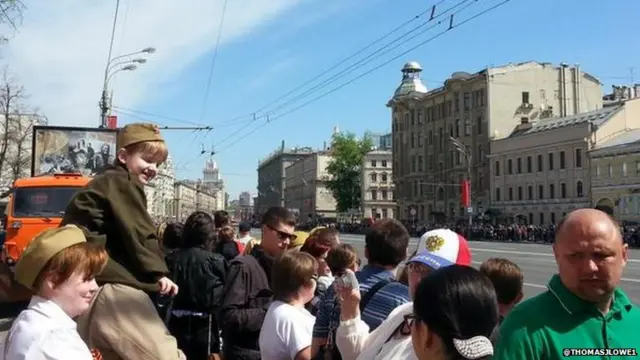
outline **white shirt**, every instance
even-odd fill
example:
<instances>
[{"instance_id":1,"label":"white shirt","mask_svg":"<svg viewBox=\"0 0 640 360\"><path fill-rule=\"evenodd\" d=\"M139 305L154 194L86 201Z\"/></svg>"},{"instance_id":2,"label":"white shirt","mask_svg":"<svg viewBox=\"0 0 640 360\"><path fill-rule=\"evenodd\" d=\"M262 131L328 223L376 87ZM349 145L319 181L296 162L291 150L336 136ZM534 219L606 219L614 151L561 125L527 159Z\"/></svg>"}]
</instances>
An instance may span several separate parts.
<instances>
[{"instance_id":1,"label":"white shirt","mask_svg":"<svg viewBox=\"0 0 640 360\"><path fill-rule=\"evenodd\" d=\"M340 323L336 333L336 344L344 360L417 360L410 335L391 338L392 334L404 323L404 316L413 312L413 303L409 302L399 306L391 312L388 316L373 332L369 333L369 328L367 324L359 318L354 319Z\"/></svg>"},{"instance_id":2,"label":"white shirt","mask_svg":"<svg viewBox=\"0 0 640 360\"><path fill-rule=\"evenodd\" d=\"M305 308L293 306L281 301L274 301L270 306L265 316L259 337L260 354L262 360L293 360L300 351L311 346L313 327L315 323L315 317L308 312Z\"/></svg>"},{"instance_id":3,"label":"white shirt","mask_svg":"<svg viewBox=\"0 0 640 360\"><path fill-rule=\"evenodd\" d=\"M92 360L92 354L77 332L75 321L71 318L54 302L37 296L33 296L27 309L21 312L14 322L6 338L0 359L5 360Z\"/></svg>"}]
</instances>

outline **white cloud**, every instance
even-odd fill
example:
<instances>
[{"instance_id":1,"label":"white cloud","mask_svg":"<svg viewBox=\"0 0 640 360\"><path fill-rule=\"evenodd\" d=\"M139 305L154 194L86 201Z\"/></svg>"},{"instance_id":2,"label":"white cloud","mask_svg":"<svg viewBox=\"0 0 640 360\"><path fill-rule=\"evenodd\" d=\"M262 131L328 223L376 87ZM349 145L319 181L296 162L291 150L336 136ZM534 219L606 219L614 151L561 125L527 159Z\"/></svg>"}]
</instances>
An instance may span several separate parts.
<instances>
[{"instance_id":1,"label":"white cloud","mask_svg":"<svg viewBox=\"0 0 640 360\"><path fill-rule=\"evenodd\" d=\"M98 107L116 0L49 0L30 2L19 31L2 51L2 61L7 64L31 96L30 103L40 109L53 125L98 126ZM223 0L122 0L114 48L114 56L139 50L149 46L157 47L157 52L149 57L148 62L132 72L119 74L112 83L115 88L117 104L123 107L135 108L135 104L143 99L166 95L162 85L173 79L186 67L196 59L212 49L215 44ZM304 0L229 0L222 35L223 42L227 43L247 34L257 27L289 10Z\"/></svg>"}]
</instances>

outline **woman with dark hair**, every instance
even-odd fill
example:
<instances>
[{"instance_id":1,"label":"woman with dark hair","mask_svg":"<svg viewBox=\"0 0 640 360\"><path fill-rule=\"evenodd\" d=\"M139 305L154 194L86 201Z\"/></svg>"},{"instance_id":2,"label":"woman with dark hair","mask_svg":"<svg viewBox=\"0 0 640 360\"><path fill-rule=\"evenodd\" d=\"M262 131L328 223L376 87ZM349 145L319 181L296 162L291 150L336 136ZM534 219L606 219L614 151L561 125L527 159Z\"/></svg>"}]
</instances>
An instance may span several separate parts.
<instances>
[{"instance_id":1,"label":"woman with dark hair","mask_svg":"<svg viewBox=\"0 0 640 360\"><path fill-rule=\"evenodd\" d=\"M478 270L465 266L452 265L438 270L423 279L416 290L413 314L406 317L413 320L411 333L414 350L419 360L461 360L465 359L478 360L489 359L493 354L493 347L490 339L498 323L499 313L496 292L490 280Z\"/></svg>"},{"instance_id":2,"label":"woman with dark hair","mask_svg":"<svg viewBox=\"0 0 640 360\"><path fill-rule=\"evenodd\" d=\"M307 305L307 309L315 316L318 310L317 306L326 291L333 282L334 278L326 261L329 251L340 244L338 231L334 229L323 228L322 228L313 231L300 249L300 252L304 252L313 256L316 260L318 264L318 276L316 289L314 299Z\"/></svg>"},{"instance_id":3,"label":"woman with dark hair","mask_svg":"<svg viewBox=\"0 0 640 360\"><path fill-rule=\"evenodd\" d=\"M188 359L206 359L211 354L216 354L220 352L219 330L216 314L222 298L227 269L227 262L223 256L211 251L215 230L213 218L207 213L200 211L196 211L189 216L182 227L182 247L177 251L167 255L167 264L171 272L173 281L180 287L180 291L174 299L168 325L170 331L177 339L179 348L183 350Z\"/></svg>"},{"instance_id":4,"label":"woman with dark hair","mask_svg":"<svg viewBox=\"0 0 640 360\"><path fill-rule=\"evenodd\" d=\"M236 239L236 233L233 227L227 225L222 227L217 233L215 252L221 254L228 261L230 261L242 253L243 249L240 244Z\"/></svg>"}]
</instances>

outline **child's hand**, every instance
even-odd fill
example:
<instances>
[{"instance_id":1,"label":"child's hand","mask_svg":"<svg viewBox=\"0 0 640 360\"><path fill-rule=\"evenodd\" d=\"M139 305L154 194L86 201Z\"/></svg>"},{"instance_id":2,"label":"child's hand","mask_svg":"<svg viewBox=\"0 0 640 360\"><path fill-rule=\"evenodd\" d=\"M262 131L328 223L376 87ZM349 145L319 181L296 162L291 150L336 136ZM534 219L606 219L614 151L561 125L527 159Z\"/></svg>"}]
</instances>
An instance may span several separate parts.
<instances>
[{"instance_id":1,"label":"child's hand","mask_svg":"<svg viewBox=\"0 0 640 360\"><path fill-rule=\"evenodd\" d=\"M160 287L160 294L173 296L177 295L178 291L178 287L173 281L166 277L163 277L158 280L158 284Z\"/></svg>"}]
</instances>

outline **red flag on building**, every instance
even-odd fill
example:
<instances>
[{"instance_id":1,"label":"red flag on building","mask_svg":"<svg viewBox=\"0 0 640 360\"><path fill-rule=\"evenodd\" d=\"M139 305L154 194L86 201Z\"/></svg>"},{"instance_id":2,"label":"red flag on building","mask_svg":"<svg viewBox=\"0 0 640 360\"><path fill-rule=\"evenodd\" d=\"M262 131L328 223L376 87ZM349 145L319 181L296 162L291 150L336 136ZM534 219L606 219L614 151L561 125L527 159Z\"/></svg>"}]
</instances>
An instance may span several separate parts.
<instances>
[{"instance_id":1,"label":"red flag on building","mask_svg":"<svg viewBox=\"0 0 640 360\"><path fill-rule=\"evenodd\" d=\"M471 203L470 184L469 180L463 180L461 184L461 189L460 193L461 197L461 203L464 208L470 207Z\"/></svg>"}]
</instances>

